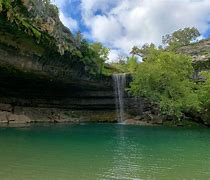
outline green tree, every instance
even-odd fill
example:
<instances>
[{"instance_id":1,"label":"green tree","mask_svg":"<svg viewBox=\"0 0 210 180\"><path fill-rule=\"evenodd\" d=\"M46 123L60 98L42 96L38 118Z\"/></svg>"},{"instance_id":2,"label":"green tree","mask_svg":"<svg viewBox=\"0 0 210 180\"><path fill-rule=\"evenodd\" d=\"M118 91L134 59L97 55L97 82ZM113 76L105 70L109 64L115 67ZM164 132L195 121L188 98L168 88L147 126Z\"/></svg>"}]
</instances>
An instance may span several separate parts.
<instances>
[{"instance_id":1,"label":"green tree","mask_svg":"<svg viewBox=\"0 0 210 180\"><path fill-rule=\"evenodd\" d=\"M184 46L190 44L191 41L196 40L196 38L200 36L200 35L199 31L195 28L194 27L192 28L188 28L180 29L176 31L170 35L171 34L168 34L162 37L162 40L163 44L167 45L169 49L173 50L174 49L178 47Z\"/></svg>"},{"instance_id":2,"label":"green tree","mask_svg":"<svg viewBox=\"0 0 210 180\"><path fill-rule=\"evenodd\" d=\"M117 61L111 63L111 67L112 65L117 71L115 72L123 73L128 72L128 68L127 63L128 57L126 57L122 55L120 57L119 55Z\"/></svg>"},{"instance_id":3,"label":"green tree","mask_svg":"<svg viewBox=\"0 0 210 180\"><path fill-rule=\"evenodd\" d=\"M210 72L204 71L203 70L200 74L200 75L203 79L203 82L200 82L198 85L198 93L202 108L202 112L201 112L203 120L206 121L210 122L210 118L209 120L210 114Z\"/></svg>"},{"instance_id":4,"label":"green tree","mask_svg":"<svg viewBox=\"0 0 210 180\"><path fill-rule=\"evenodd\" d=\"M102 45L102 44L97 42L95 43L94 43L90 45L93 50L95 51L98 56L97 59L97 63L99 67L99 74L102 74L104 66L104 64L108 59L109 52L110 50Z\"/></svg>"},{"instance_id":5,"label":"green tree","mask_svg":"<svg viewBox=\"0 0 210 180\"><path fill-rule=\"evenodd\" d=\"M203 79L203 83L202 81L199 85L200 89L198 90L200 90L199 95L200 93L200 98L202 99L203 103L210 103L210 72L206 71L202 71L201 73L200 71L200 75Z\"/></svg>"},{"instance_id":6,"label":"green tree","mask_svg":"<svg viewBox=\"0 0 210 180\"><path fill-rule=\"evenodd\" d=\"M183 55L178 55L172 52L165 52L160 50L156 50L156 55L155 60L152 55L149 55L147 61L142 62L138 67L136 72L134 75L134 79L131 85L130 91L133 95L138 96L145 97L154 103L158 105L161 113L165 115L168 115L173 117L180 118L183 112L187 112L192 110L196 111L200 111L200 104L197 95L195 91L195 85L190 78L193 72L192 61L190 57ZM149 52L153 54L153 51ZM150 56L152 59L151 61Z\"/></svg>"},{"instance_id":7,"label":"green tree","mask_svg":"<svg viewBox=\"0 0 210 180\"><path fill-rule=\"evenodd\" d=\"M133 55L142 57L142 59L143 61L150 60L150 61L156 59L156 57L160 51L160 49L156 48L156 46L152 43L150 44L146 44L144 45L140 48L136 46L133 47L131 52L129 53Z\"/></svg>"},{"instance_id":8,"label":"green tree","mask_svg":"<svg viewBox=\"0 0 210 180\"><path fill-rule=\"evenodd\" d=\"M130 56L132 57L128 57L127 60L127 68L129 72L134 73L135 73L138 66L138 58L135 56Z\"/></svg>"},{"instance_id":9,"label":"green tree","mask_svg":"<svg viewBox=\"0 0 210 180\"><path fill-rule=\"evenodd\" d=\"M85 68L86 72L87 72L92 75L95 76L98 74L98 69L97 64L98 54L93 50L88 42L84 39L83 39L80 46L81 58L79 55L79 58L83 60L81 61L85 64Z\"/></svg>"}]
</instances>

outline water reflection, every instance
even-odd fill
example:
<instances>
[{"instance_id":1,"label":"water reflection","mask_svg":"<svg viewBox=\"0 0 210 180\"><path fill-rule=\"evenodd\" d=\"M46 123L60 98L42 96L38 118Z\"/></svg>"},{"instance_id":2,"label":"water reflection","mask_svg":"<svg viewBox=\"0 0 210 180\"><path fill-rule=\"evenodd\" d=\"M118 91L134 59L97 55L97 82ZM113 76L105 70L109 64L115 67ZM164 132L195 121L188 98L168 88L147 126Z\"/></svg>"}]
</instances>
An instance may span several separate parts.
<instances>
[{"instance_id":1,"label":"water reflection","mask_svg":"<svg viewBox=\"0 0 210 180\"><path fill-rule=\"evenodd\" d=\"M116 135L113 139L113 144L115 144L116 145L109 147L112 149L109 149L113 155L112 156L112 162L110 166L104 173L102 176L105 179L122 179L120 180L127 179L125 180L134 179L141 179L135 174L139 174L137 172L139 171L140 167L137 163L136 165L136 159L141 159L141 151L139 148L137 151L137 146L135 142L132 138L129 138L127 133L126 132L127 129L125 125L119 125L116 129Z\"/></svg>"},{"instance_id":2,"label":"water reflection","mask_svg":"<svg viewBox=\"0 0 210 180\"><path fill-rule=\"evenodd\" d=\"M53 126L46 127L14 128L6 128L0 129L0 179L13 180L42 179L46 180L57 179L67 180L70 179L80 180L117 179L121 180L142 179L168 179L172 177L174 179L210 179L210 131L205 129L178 129L158 127L147 127L120 125L90 124L85 125Z\"/></svg>"}]
</instances>

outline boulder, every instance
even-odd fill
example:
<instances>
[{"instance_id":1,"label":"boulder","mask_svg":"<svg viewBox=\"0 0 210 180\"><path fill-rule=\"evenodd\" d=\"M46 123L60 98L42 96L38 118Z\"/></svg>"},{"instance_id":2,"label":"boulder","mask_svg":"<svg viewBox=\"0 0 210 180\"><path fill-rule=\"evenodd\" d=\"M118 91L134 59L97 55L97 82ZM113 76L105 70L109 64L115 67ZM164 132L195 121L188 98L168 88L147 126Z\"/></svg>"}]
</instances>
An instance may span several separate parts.
<instances>
[{"instance_id":1,"label":"boulder","mask_svg":"<svg viewBox=\"0 0 210 180\"><path fill-rule=\"evenodd\" d=\"M0 111L0 123L8 123L8 112Z\"/></svg>"},{"instance_id":2,"label":"boulder","mask_svg":"<svg viewBox=\"0 0 210 180\"><path fill-rule=\"evenodd\" d=\"M12 110L12 106L9 104L4 104L0 103L0 111L4 111L11 112Z\"/></svg>"},{"instance_id":3,"label":"boulder","mask_svg":"<svg viewBox=\"0 0 210 180\"><path fill-rule=\"evenodd\" d=\"M30 118L24 115L9 114L8 117L8 121L11 125L11 123L20 124L30 123L31 122Z\"/></svg>"}]
</instances>

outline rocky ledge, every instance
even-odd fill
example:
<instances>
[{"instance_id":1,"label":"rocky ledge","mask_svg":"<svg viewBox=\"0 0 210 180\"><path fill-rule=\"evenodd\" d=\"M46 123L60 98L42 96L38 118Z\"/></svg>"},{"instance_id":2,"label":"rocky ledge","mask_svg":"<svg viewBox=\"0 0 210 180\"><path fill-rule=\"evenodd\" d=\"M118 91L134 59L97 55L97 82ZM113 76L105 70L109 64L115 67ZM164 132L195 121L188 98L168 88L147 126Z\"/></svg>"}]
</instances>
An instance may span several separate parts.
<instances>
[{"instance_id":1,"label":"rocky ledge","mask_svg":"<svg viewBox=\"0 0 210 180\"><path fill-rule=\"evenodd\" d=\"M58 17L57 9L47 1L33 0L0 0L0 124L7 124L45 122L69 122L116 122L115 103L112 80L112 76L98 76L97 72L98 66L92 59L88 59L83 53L81 45L67 28L63 26ZM130 124L163 124L166 122L171 122L157 115L156 108L146 101L142 99L136 99L128 96L125 99L126 122ZM193 56L195 60L199 59L203 62L209 62L209 39L205 41L181 48L179 52L189 54Z\"/></svg>"},{"instance_id":2,"label":"rocky ledge","mask_svg":"<svg viewBox=\"0 0 210 180\"><path fill-rule=\"evenodd\" d=\"M8 124L17 123L44 122L69 122L92 121L116 121L115 114L115 104L112 84L112 80L110 76L97 76L98 66L93 60L87 58L83 53L85 50L68 29L59 20L57 8L48 1L32 0L5 0L0 2L0 97L0 123L4 123Z\"/></svg>"}]
</instances>

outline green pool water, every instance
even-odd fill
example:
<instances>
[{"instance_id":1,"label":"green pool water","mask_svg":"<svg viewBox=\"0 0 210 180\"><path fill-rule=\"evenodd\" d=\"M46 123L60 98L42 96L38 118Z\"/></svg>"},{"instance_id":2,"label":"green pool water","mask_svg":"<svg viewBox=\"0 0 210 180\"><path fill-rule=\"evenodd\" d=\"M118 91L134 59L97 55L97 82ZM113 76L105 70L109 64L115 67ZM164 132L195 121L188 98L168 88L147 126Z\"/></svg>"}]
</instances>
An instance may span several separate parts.
<instances>
[{"instance_id":1,"label":"green pool water","mask_svg":"<svg viewBox=\"0 0 210 180\"><path fill-rule=\"evenodd\" d=\"M83 180L112 179L125 180L152 179L210 179L210 129L199 129L173 128L159 127L149 127L107 124L86 124L82 125L39 125L22 128L0 128L0 180Z\"/></svg>"}]
</instances>

